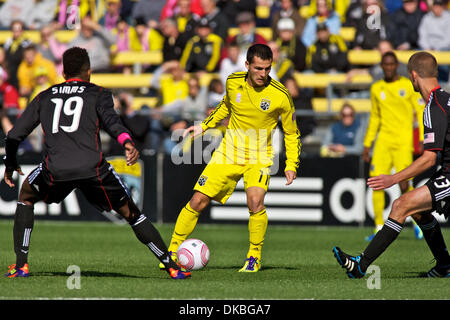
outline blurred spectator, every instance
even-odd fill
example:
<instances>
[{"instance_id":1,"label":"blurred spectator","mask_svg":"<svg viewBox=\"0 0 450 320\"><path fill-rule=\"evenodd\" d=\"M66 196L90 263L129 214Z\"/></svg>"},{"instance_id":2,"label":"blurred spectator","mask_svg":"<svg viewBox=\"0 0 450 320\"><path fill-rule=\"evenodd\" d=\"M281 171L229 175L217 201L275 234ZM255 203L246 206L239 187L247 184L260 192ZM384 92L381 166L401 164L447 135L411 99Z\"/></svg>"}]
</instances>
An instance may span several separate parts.
<instances>
[{"instance_id":1,"label":"blurred spectator","mask_svg":"<svg viewBox=\"0 0 450 320\"><path fill-rule=\"evenodd\" d=\"M110 51L111 53L115 54L119 52L136 51L140 51L141 47L136 31L131 25L130 27L124 18L120 17L117 21L116 27L110 30L112 35L114 35L116 40L114 44L111 46Z\"/></svg>"},{"instance_id":2,"label":"blurred spectator","mask_svg":"<svg viewBox=\"0 0 450 320\"><path fill-rule=\"evenodd\" d=\"M213 78L210 82L209 86L208 87L208 101L207 105L210 106L217 106L217 104L221 102L224 96L224 94L225 90L224 85L220 79L218 78Z\"/></svg>"},{"instance_id":3,"label":"blurred spectator","mask_svg":"<svg viewBox=\"0 0 450 320\"><path fill-rule=\"evenodd\" d=\"M349 65L347 57L347 47L341 36L330 33L325 23L322 23L317 26L317 41L309 47L307 57L307 64L314 72L319 73L342 72L348 71Z\"/></svg>"},{"instance_id":4,"label":"blurred spectator","mask_svg":"<svg viewBox=\"0 0 450 320\"><path fill-rule=\"evenodd\" d=\"M389 14L392 14L402 8L402 0L387 0L389 1L384 1L386 9Z\"/></svg>"},{"instance_id":5,"label":"blurred spectator","mask_svg":"<svg viewBox=\"0 0 450 320\"><path fill-rule=\"evenodd\" d=\"M164 38L162 53L163 53L163 61L180 60L184 48L185 48L187 40L184 35L180 34L176 21L172 18L166 18L161 22L160 27L161 32Z\"/></svg>"},{"instance_id":6,"label":"blurred spectator","mask_svg":"<svg viewBox=\"0 0 450 320\"><path fill-rule=\"evenodd\" d=\"M53 21L55 8L57 4L57 0L35 0L30 13L24 21L28 29L35 30L39 30L44 26L49 24Z\"/></svg>"},{"instance_id":7,"label":"blurred spectator","mask_svg":"<svg viewBox=\"0 0 450 320\"><path fill-rule=\"evenodd\" d=\"M305 27L306 21L303 17L300 16L299 12L295 6L293 0L279 0L281 9L273 14L272 19L272 24L271 26L273 34L273 39L279 34L278 25L278 21L283 18L288 18L292 19L295 25L295 31L296 37L301 37L303 33Z\"/></svg>"},{"instance_id":8,"label":"blurred spectator","mask_svg":"<svg viewBox=\"0 0 450 320\"><path fill-rule=\"evenodd\" d=\"M430 10L423 18L418 29L419 38L418 43L420 48L424 50L436 50L441 51L450 50L450 14L447 8L447 2L443 0L434 0Z\"/></svg>"},{"instance_id":9,"label":"blurred spectator","mask_svg":"<svg viewBox=\"0 0 450 320\"><path fill-rule=\"evenodd\" d=\"M192 13L196 13L199 17L203 15L203 9L201 5L201 0L167 0L166 4L162 10L160 19L163 20L167 18L174 18L178 21L178 18L185 18L184 23L177 22L180 26L180 32L184 32L184 27L187 22L190 18Z\"/></svg>"},{"instance_id":10,"label":"blurred spectator","mask_svg":"<svg viewBox=\"0 0 450 320\"><path fill-rule=\"evenodd\" d=\"M241 55L245 55L249 47L254 44L266 44L267 42L265 38L261 35L257 33L256 28L255 17L253 13L249 12L240 12L236 17L236 23L238 27L238 33L233 36L229 36L227 39L227 43L235 42L239 45ZM224 52L222 56L226 57L226 50L224 47Z\"/></svg>"},{"instance_id":11,"label":"blurred spectator","mask_svg":"<svg viewBox=\"0 0 450 320\"><path fill-rule=\"evenodd\" d=\"M363 0L363 15L359 21L357 21L355 38L352 46L356 49L360 49L371 50L376 48L380 40L384 40L388 39L388 31L389 15L384 6L382 0Z\"/></svg>"},{"instance_id":12,"label":"blurred spectator","mask_svg":"<svg viewBox=\"0 0 450 320\"><path fill-rule=\"evenodd\" d=\"M347 81L351 81L355 75L369 75L372 77L372 81L376 81L380 80L384 78L384 73L380 63L378 63L366 68L354 68L347 72ZM384 53L394 50L392 44L387 40L381 40L378 44L377 50L380 54L380 57L384 55ZM399 62L397 70L397 74L401 75L408 78L408 73L407 66L403 63Z\"/></svg>"},{"instance_id":13,"label":"blurred spectator","mask_svg":"<svg viewBox=\"0 0 450 320\"><path fill-rule=\"evenodd\" d=\"M328 1L330 7L337 13L340 18L342 22L344 22L346 17L346 13L350 5L355 2L357 2L360 0L327 0L327 3ZM296 3L301 7L302 6L306 6L307 8L306 12L305 17L310 17L315 15L317 11L317 0L300 0ZM399 0L395 0L393 1L397 1Z\"/></svg>"},{"instance_id":14,"label":"blurred spectator","mask_svg":"<svg viewBox=\"0 0 450 320\"><path fill-rule=\"evenodd\" d=\"M178 0L176 9L172 18L176 21L178 30L183 37L189 39L195 35L195 27L198 21L203 15L203 9L201 5L201 0L195 0L192 2L189 0ZM198 2L198 4L201 10L194 10L192 6L194 2Z\"/></svg>"},{"instance_id":15,"label":"blurred spectator","mask_svg":"<svg viewBox=\"0 0 450 320\"><path fill-rule=\"evenodd\" d=\"M202 18L206 18L210 23L210 27L212 28L212 32L217 35L221 37L224 42L228 35L228 31L231 25L231 23L226 15L221 12L216 3L217 0L200 0L204 11ZM197 23L204 19L197 18Z\"/></svg>"},{"instance_id":16,"label":"blurred spectator","mask_svg":"<svg viewBox=\"0 0 450 320\"><path fill-rule=\"evenodd\" d=\"M398 10L391 15L389 29L390 29L389 36L390 40L397 50L413 50L418 48L418 28L424 14L418 6L418 0L403 0L403 4L402 8Z\"/></svg>"},{"instance_id":17,"label":"blurred spectator","mask_svg":"<svg viewBox=\"0 0 450 320\"><path fill-rule=\"evenodd\" d=\"M106 0L106 11L104 15L100 18L98 23L105 28L110 31L115 28L120 18L121 2L121 0Z\"/></svg>"},{"instance_id":18,"label":"blurred spectator","mask_svg":"<svg viewBox=\"0 0 450 320\"><path fill-rule=\"evenodd\" d=\"M29 97L34 89L37 85L35 76L37 69L42 68L46 70L49 81L51 85L56 84L58 80L57 72L53 62L42 57L42 55L38 52L36 47L34 44L30 44L29 46L24 49L23 60L19 66L17 74L19 81L19 94L22 96Z\"/></svg>"},{"instance_id":19,"label":"blurred spectator","mask_svg":"<svg viewBox=\"0 0 450 320\"><path fill-rule=\"evenodd\" d=\"M188 72L216 72L218 69L223 43L222 38L212 32L211 22L204 18L202 18L196 28L196 35L188 41L181 58L180 62L183 68Z\"/></svg>"},{"instance_id":20,"label":"blurred spectator","mask_svg":"<svg viewBox=\"0 0 450 320\"><path fill-rule=\"evenodd\" d=\"M45 90L51 86L52 85L49 78L47 69L42 66L40 66L35 69L34 74L34 82L35 84L32 93L30 94L29 101L33 100L41 91Z\"/></svg>"},{"instance_id":21,"label":"blurred spectator","mask_svg":"<svg viewBox=\"0 0 450 320\"><path fill-rule=\"evenodd\" d=\"M364 14L364 10L363 5L364 0L352 0L347 9L345 13L345 21L342 26L355 28L357 27L359 22L362 18Z\"/></svg>"},{"instance_id":22,"label":"blurred spectator","mask_svg":"<svg viewBox=\"0 0 450 320\"><path fill-rule=\"evenodd\" d=\"M242 71L246 71L245 64L246 56L241 54L239 46L236 41L233 41L225 46L227 51L226 57L221 61L219 70L221 82L224 86L229 75L235 72Z\"/></svg>"},{"instance_id":23,"label":"blurred spectator","mask_svg":"<svg viewBox=\"0 0 450 320\"><path fill-rule=\"evenodd\" d=\"M164 105L160 108L156 109L151 122L151 128L152 146L155 150L159 150L161 138L163 141L163 148L167 154L171 154L172 150L177 144L179 142L171 139L172 133L177 130L187 128L187 126L193 125L195 121L203 120L205 116L207 106L208 92L206 86L200 86L200 80L195 76L191 76L188 80L188 95L184 99L173 101L172 103Z\"/></svg>"},{"instance_id":24,"label":"blurred spectator","mask_svg":"<svg viewBox=\"0 0 450 320\"><path fill-rule=\"evenodd\" d=\"M152 28L158 27L161 15L162 10L167 1L163 0L140 0L134 5L132 13L132 19L136 19L140 18L144 20L147 25Z\"/></svg>"},{"instance_id":25,"label":"blurred spectator","mask_svg":"<svg viewBox=\"0 0 450 320\"><path fill-rule=\"evenodd\" d=\"M348 103L344 103L340 112L340 121L337 122L331 125L323 140L321 150L321 156L326 157L340 157L346 155L360 155L363 149L364 131L364 127L361 123L361 121L356 115L354 107Z\"/></svg>"},{"instance_id":26,"label":"blurred spectator","mask_svg":"<svg viewBox=\"0 0 450 320\"><path fill-rule=\"evenodd\" d=\"M257 1L255 0L216 0L217 4L221 11L221 13L225 15L231 23L233 22L239 13L244 12L251 12L254 17L256 13L256 9Z\"/></svg>"},{"instance_id":27,"label":"blurred spectator","mask_svg":"<svg viewBox=\"0 0 450 320\"><path fill-rule=\"evenodd\" d=\"M8 83L6 71L0 66L0 109L14 110L17 114L20 108L19 103L19 93L15 87Z\"/></svg>"},{"instance_id":28,"label":"blurred spectator","mask_svg":"<svg viewBox=\"0 0 450 320\"><path fill-rule=\"evenodd\" d=\"M338 35L340 31L341 26L341 22L339 17L326 0L317 0L317 14L307 20L302 36L302 40L305 46L308 47L315 43L317 36L317 28L318 24L325 23L328 29L331 34Z\"/></svg>"},{"instance_id":29,"label":"blurred spectator","mask_svg":"<svg viewBox=\"0 0 450 320\"><path fill-rule=\"evenodd\" d=\"M154 71L151 84L150 85L152 88L158 91L161 99L161 105L166 105L178 100L184 99L188 94L188 86L187 82L185 78L185 71L182 67L178 61L169 61L165 62Z\"/></svg>"},{"instance_id":30,"label":"blurred spectator","mask_svg":"<svg viewBox=\"0 0 450 320\"><path fill-rule=\"evenodd\" d=\"M143 18L139 18L135 20L135 26L134 28L136 32L140 46L140 51L145 51L162 50L163 46L164 39L163 35L159 32L157 28L148 25Z\"/></svg>"},{"instance_id":31,"label":"blurred spectator","mask_svg":"<svg viewBox=\"0 0 450 320\"><path fill-rule=\"evenodd\" d=\"M278 31L278 35L276 41L280 49L280 53L291 60L294 64L296 71L305 71L305 66L306 56L307 50L300 38L295 35L295 25L293 20L289 18L283 18L278 21L277 27Z\"/></svg>"},{"instance_id":32,"label":"blurred spectator","mask_svg":"<svg viewBox=\"0 0 450 320\"><path fill-rule=\"evenodd\" d=\"M149 135L150 129L150 120L148 116L140 114L133 107L133 96L127 92L121 92L114 100L115 104L115 108L119 115L124 125L131 132L136 148L142 153L143 149L148 149L150 141ZM110 139L110 146L109 150L110 154L119 155L123 155L123 147L114 139Z\"/></svg>"},{"instance_id":33,"label":"blurred spectator","mask_svg":"<svg viewBox=\"0 0 450 320\"><path fill-rule=\"evenodd\" d=\"M62 56L68 45L57 40L54 36L54 32L53 25L49 24L41 28L40 32L41 38L40 42L37 46L38 51L42 54L43 57L53 62L57 71L57 75L62 75L63 68L62 63Z\"/></svg>"},{"instance_id":34,"label":"blurred spectator","mask_svg":"<svg viewBox=\"0 0 450 320\"><path fill-rule=\"evenodd\" d=\"M296 80L292 77L287 77L283 83L290 94L295 108L300 114L296 116L297 125L298 125L302 139L303 139L309 135L313 132L316 126L316 121L314 117L314 113L312 104L311 95L307 91L302 89L298 87Z\"/></svg>"},{"instance_id":35,"label":"blurred spectator","mask_svg":"<svg viewBox=\"0 0 450 320\"><path fill-rule=\"evenodd\" d=\"M267 44L272 51L273 55L273 59L272 68L269 74L269 76L281 82L283 82L288 78L293 76L295 70L293 62L285 56L280 54L279 47L275 41L271 41Z\"/></svg>"},{"instance_id":36,"label":"blurred spectator","mask_svg":"<svg viewBox=\"0 0 450 320\"><path fill-rule=\"evenodd\" d=\"M19 87L17 75L17 71L19 66L22 61L23 57L23 52L24 48L31 44L31 41L25 38L23 34L24 26L23 22L17 20L12 22L10 28L12 32L12 37L7 40L4 45L8 70L7 69L9 83L18 89Z\"/></svg>"},{"instance_id":37,"label":"blurred spectator","mask_svg":"<svg viewBox=\"0 0 450 320\"><path fill-rule=\"evenodd\" d=\"M32 15L34 4L35 0L6 0L0 8L0 27L3 29L7 29L15 21L21 21L23 25L27 20L28 22L28 17Z\"/></svg>"},{"instance_id":38,"label":"blurred spectator","mask_svg":"<svg viewBox=\"0 0 450 320\"><path fill-rule=\"evenodd\" d=\"M111 33L96 22L88 15L81 20L81 28L79 34L68 44L68 48L76 46L86 49L89 54L91 66L91 70L94 72L106 72L110 71L110 48L115 42L115 38Z\"/></svg>"}]
</instances>

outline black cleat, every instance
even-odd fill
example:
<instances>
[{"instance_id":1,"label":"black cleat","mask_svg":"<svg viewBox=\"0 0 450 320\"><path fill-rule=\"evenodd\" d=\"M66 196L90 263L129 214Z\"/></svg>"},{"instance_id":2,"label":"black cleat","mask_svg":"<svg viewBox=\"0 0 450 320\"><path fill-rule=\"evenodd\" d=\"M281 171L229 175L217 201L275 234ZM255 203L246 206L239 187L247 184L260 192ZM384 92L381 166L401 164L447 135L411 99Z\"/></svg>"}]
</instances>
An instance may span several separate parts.
<instances>
[{"instance_id":1,"label":"black cleat","mask_svg":"<svg viewBox=\"0 0 450 320\"><path fill-rule=\"evenodd\" d=\"M431 278L446 278L450 277L450 264L442 266L439 266L437 263L436 266L426 273L426 277Z\"/></svg>"},{"instance_id":2,"label":"black cleat","mask_svg":"<svg viewBox=\"0 0 450 320\"><path fill-rule=\"evenodd\" d=\"M335 257L339 264L342 268L346 269L348 277L351 278L361 278L365 276L365 272L362 271L360 264L361 256L356 256L356 257L349 255L345 253L338 247L334 247L332 251L333 251Z\"/></svg>"}]
</instances>

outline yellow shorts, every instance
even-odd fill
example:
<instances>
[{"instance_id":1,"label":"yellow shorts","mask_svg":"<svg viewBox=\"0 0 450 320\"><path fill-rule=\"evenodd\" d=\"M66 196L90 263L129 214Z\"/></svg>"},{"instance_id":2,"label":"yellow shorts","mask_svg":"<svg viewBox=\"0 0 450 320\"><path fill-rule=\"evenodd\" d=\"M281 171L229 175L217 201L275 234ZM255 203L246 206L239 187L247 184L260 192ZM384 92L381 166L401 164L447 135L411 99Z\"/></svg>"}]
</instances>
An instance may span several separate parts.
<instances>
[{"instance_id":1,"label":"yellow shorts","mask_svg":"<svg viewBox=\"0 0 450 320\"><path fill-rule=\"evenodd\" d=\"M250 187L258 187L263 188L267 193L270 177L270 166L258 164L222 164L210 163L205 168L194 187L194 190L203 193L214 200L223 204L226 202L233 192L239 180L243 177L245 190Z\"/></svg>"},{"instance_id":2,"label":"yellow shorts","mask_svg":"<svg viewBox=\"0 0 450 320\"><path fill-rule=\"evenodd\" d=\"M393 167L397 173L410 165L413 161L413 151L411 147L400 147L394 148L389 146L381 141L379 143L375 143L370 169L370 176L377 176L381 174L388 175L390 174Z\"/></svg>"}]
</instances>

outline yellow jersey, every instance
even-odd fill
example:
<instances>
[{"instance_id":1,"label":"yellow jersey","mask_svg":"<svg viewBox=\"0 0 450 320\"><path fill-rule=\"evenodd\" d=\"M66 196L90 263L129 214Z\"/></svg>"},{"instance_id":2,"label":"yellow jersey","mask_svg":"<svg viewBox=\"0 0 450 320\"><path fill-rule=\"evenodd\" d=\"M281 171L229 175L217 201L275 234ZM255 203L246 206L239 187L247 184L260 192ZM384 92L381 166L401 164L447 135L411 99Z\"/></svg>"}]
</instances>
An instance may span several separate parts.
<instances>
[{"instance_id":1,"label":"yellow jersey","mask_svg":"<svg viewBox=\"0 0 450 320\"><path fill-rule=\"evenodd\" d=\"M408 146L413 150L413 142L414 114L416 115L421 139L423 139L423 117L424 103L419 93L415 92L409 79L402 76L392 82L387 82L383 79L376 82L371 86L371 101L372 105L370 114L370 118L363 146L371 148L374 139L391 147Z\"/></svg>"},{"instance_id":2,"label":"yellow jersey","mask_svg":"<svg viewBox=\"0 0 450 320\"><path fill-rule=\"evenodd\" d=\"M268 84L263 87L254 88L247 83L247 72L237 72L232 74L227 78L225 95L214 111L202 122L202 129L206 130L214 127L222 120L229 116L229 124L221 144L215 152L216 159L221 157L232 163L259 164L268 161L272 164L273 157L271 143L272 134L280 118L283 128L286 153L286 164L285 171L289 170L296 171L299 165L299 158L301 150L300 133L297 126L295 115L295 109L290 95L285 87L279 81L269 78Z\"/></svg>"}]
</instances>

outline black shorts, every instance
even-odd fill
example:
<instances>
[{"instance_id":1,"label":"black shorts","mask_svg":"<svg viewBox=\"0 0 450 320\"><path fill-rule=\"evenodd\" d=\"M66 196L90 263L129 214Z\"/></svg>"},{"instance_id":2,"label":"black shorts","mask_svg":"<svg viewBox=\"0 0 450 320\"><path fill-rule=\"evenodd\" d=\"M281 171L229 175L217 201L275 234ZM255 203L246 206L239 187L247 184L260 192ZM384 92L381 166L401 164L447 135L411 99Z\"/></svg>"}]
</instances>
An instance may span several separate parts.
<instances>
[{"instance_id":1,"label":"black shorts","mask_svg":"<svg viewBox=\"0 0 450 320\"><path fill-rule=\"evenodd\" d=\"M42 163L28 175L27 179L31 187L39 196L41 200L48 204L53 203L58 203L65 199L74 189L79 189L84 195L88 201L100 211L106 211L117 210L126 203L128 199L132 198L129 190L110 164L106 162L107 170L100 170L105 173L95 177L85 179L56 182L52 181L50 174L45 168Z\"/></svg>"},{"instance_id":2,"label":"black shorts","mask_svg":"<svg viewBox=\"0 0 450 320\"><path fill-rule=\"evenodd\" d=\"M436 213L442 214L446 217L448 217L450 212L450 172L446 172L442 168L435 173L433 175L425 184L428 188L430 192L432 199L432 208L438 212Z\"/></svg>"}]
</instances>

